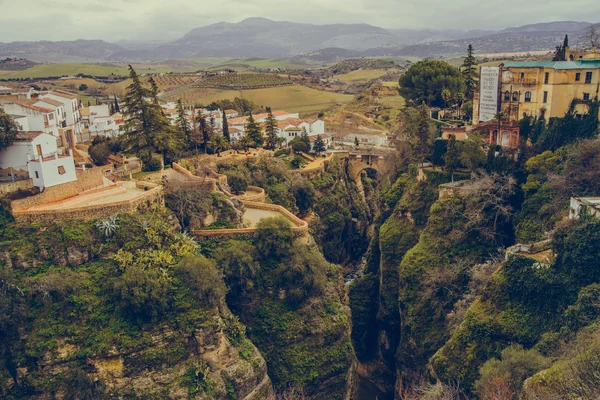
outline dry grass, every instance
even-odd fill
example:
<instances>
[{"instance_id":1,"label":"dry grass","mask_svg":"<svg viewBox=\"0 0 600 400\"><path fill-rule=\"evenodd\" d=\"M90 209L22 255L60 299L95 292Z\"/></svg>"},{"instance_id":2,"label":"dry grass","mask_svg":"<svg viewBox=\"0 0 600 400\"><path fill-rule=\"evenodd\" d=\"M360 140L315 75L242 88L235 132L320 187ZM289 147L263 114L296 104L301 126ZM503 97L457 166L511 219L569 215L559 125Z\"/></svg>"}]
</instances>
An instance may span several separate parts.
<instances>
[{"instance_id":1,"label":"dry grass","mask_svg":"<svg viewBox=\"0 0 600 400\"><path fill-rule=\"evenodd\" d=\"M371 80L379 78L385 75L389 71L383 70L357 70L344 74L340 75L336 75L335 78L349 84L354 84L363 82L367 82Z\"/></svg>"}]
</instances>

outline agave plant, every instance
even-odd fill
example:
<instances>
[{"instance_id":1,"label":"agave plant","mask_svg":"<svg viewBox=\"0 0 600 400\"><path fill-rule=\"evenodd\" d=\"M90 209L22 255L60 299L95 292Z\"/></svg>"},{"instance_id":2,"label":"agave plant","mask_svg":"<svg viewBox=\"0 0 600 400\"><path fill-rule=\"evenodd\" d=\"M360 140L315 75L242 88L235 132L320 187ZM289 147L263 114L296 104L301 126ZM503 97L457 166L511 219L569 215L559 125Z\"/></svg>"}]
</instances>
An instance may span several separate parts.
<instances>
[{"instance_id":1,"label":"agave plant","mask_svg":"<svg viewBox=\"0 0 600 400\"><path fill-rule=\"evenodd\" d=\"M107 220L99 221L97 222L96 227L103 235L110 238L119 227L118 221L118 217L117 216L113 216L106 219Z\"/></svg>"}]
</instances>

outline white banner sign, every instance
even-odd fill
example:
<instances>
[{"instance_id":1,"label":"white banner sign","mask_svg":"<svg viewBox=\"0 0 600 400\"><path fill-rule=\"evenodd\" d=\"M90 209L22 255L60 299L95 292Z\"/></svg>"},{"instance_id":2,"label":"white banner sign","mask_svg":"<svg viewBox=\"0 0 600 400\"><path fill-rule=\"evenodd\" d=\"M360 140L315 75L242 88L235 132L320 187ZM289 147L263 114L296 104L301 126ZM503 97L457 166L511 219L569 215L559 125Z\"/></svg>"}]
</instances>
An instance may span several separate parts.
<instances>
[{"instance_id":1,"label":"white banner sign","mask_svg":"<svg viewBox=\"0 0 600 400\"><path fill-rule=\"evenodd\" d=\"M498 97L499 75L500 67L487 67L481 67L480 80L480 94L479 117L479 122L484 122L492 120L498 111Z\"/></svg>"}]
</instances>

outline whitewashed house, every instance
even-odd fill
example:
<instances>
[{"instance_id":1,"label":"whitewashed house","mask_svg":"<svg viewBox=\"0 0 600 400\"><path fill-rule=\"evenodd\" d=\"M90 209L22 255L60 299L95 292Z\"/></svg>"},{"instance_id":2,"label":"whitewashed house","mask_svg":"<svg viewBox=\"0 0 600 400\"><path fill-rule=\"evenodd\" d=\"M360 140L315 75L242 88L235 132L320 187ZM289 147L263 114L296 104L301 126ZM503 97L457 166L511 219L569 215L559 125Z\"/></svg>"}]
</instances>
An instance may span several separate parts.
<instances>
[{"instance_id":1,"label":"whitewashed house","mask_svg":"<svg viewBox=\"0 0 600 400\"><path fill-rule=\"evenodd\" d=\"M64 105L65 117L66 125L62 128L71 128L75 136L81 135L83 127L81 122L80 107L80 103L77 95L63 90L54 90L46 94L39 96L42 99L51 99L59 102Z\"/></svg>"},{"instance_id":2,"label":"whitewashed house","mask_svg":"<svg viewBox=\"0 0 600 400\"><path fill-rule=\"evenodd\" d=\"M58 115L56 110L44 107L34 105L35 100L22 100L11 103L7 103L2 106L7 114L23 116L27 118L27 131L41 131L59 137L59 130Z\"/></svg>"},{"instance_id":3,"label":"whitewashed house","mask_svg":"<svg viewBox=\"0 0 600 400\"><path fill-rule=\"evenodd\" d=\"M20 132L11 146L4 150L0 151L0 169L3 175L21 177L27 172L28 176L33 180L33 184L42 191L46 188L77 180L77 178L73 156L71 150L67 153L60 152L57 145L57 138L50 134L42 132Z\"/></svg>"}]
</instances>

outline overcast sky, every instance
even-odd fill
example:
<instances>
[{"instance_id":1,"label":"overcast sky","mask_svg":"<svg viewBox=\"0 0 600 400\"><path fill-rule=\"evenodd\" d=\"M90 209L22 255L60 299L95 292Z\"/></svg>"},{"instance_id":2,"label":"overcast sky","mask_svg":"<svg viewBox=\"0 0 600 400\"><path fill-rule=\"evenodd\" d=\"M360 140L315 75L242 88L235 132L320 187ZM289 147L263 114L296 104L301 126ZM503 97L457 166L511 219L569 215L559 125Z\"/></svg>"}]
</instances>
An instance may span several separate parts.
<instances>
[{"instance_id":1,"label":"overcast sky","mask_svg":"<svg viewBox=\"0 0 600 400\"><path fill-rule=\"evenodd\" d=\"M124 39L141 40L168 40L178 38L193 28L221 21L237 22L249 17L262 17L278 20L323 24L330 23L367 23L387 28L406 28L499 29L504 27L560 20L586 21L600 16L600 1L594 0L377 0L231 0L223 1L189 0L0 0L0 42L43 40L103 39L109 41Z\"/></svg>"}]
</instances>

